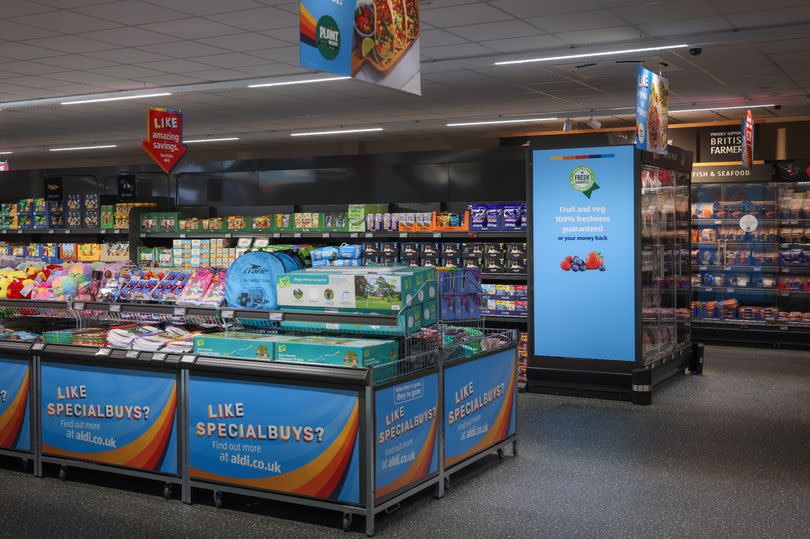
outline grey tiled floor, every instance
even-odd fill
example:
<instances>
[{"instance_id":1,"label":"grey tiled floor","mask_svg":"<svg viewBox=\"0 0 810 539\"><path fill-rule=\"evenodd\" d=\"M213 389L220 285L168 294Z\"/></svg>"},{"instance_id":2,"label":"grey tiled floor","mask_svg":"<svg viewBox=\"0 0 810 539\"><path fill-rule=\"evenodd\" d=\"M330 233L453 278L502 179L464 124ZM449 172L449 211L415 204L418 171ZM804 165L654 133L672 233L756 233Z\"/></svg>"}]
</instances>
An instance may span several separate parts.
<instances>
[{"instance_id":1,"label":"grey tiled floor","mask_svg":"<svg viewBox=\"0 0 810 539\"><path fill-rule=\"evenodd\" d=\"M403 504L398 511L378 518L378 536L404 538L557 537L808 537L810 528L810 353L724 348L708 348L704 377L680 377L656 393L653 406L641 407L625 403L538 395L519 396L520 456L500 462L488 458L455 477L452 491L438 502L425 493ZM163 500L156 484L75 471L68 482L58 482L52 471L46 479L35 479L16 470L14 461L5 461L0 469L0 537L240 537L348 537L337 529L338 514L237 497L226 498L226 509L216 510L205 493L197 493L194 506ZM359 537L363 519L356 519L354 536Z\"/></svg>"}]
</instances>

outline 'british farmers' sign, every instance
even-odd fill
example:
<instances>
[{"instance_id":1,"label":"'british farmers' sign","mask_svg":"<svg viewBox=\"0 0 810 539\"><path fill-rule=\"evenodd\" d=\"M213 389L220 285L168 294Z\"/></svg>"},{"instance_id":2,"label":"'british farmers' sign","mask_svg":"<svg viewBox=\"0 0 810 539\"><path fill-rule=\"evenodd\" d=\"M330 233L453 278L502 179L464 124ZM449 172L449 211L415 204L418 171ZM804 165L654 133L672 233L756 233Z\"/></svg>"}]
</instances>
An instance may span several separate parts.
<instances>
[{"instance_id":1,"label":"'british farmers' sign","mask_svg":"<svg viewBox=\"0 0 810 539\"><path fill-rule=\"evenodd\" d=\"M187 150L187 146L183 144L183 117L181 112L163 108L150 108L148 111L147 138L141 143L146 151L165 173L169 174Z\"/></svg>"}]
</instances>

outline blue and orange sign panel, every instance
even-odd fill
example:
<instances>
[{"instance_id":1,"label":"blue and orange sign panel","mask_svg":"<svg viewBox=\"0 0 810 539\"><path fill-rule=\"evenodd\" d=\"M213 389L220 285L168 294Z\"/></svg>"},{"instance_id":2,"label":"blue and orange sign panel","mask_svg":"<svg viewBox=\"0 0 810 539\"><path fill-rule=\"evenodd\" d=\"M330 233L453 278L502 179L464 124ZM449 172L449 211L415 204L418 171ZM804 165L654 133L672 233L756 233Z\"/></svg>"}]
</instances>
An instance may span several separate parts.
<instances>
[{"instance_id":1,"label":"blue and orange sign panel","mask_svg":"<svg viewBox=\"0 0 810 539\"><path fill-rule=\"evenodd\" d=\"M0 448L24 451L31 451L30 436L30 381L28 360L0 359Z\"/></svg>"},{"instance_id":2,"label":"blue and orange sign panel","mask_svg":"<svg viewBox=\"0 0 810 539\"><path fill-rule=\"evenodd\" d=\"M420 482L438 472L438 441L437 430L440 419L438 415L438 377L436 373L377 390L375 396L375 500L381 500Z\"/></svg>"},{"instance_id":3,"label":"blue and orange sign panel","mask_svg":"<svg viewBox=\"0 0 810 539\"><path fill-rule=\"evenodd\" d=\"M326 500L360 504L359 428L360 422L359 398L356 391L295 386L254 381L234 380L192 375L189 387L190 476L194 479Z\"/></svg>"},{"instance_id":4,"label":"blue and orange sign panel","mask_svg":"<svg viewBox=\"0 0 810 539\"><path fill-rule=\"evenodd\" d=\"M445 416L445 467L450 467L505 440L516 432L516 351L511 349L447 368L445 372L444 412Z\"/></svg>"},{"instance_id":5,"label":"blue and orange sign panel","mask_svg":"<svg viewBox=\"0 0 810 539\"><path fill-rule=\"evenodd\" d=\"M174 475L178 473L176 414L177 402L176 376L172 374L124 369L115 369L76 365L51 364L46 362L42 366L41 391L43 454Z\"/></svg>"}]
</instances>

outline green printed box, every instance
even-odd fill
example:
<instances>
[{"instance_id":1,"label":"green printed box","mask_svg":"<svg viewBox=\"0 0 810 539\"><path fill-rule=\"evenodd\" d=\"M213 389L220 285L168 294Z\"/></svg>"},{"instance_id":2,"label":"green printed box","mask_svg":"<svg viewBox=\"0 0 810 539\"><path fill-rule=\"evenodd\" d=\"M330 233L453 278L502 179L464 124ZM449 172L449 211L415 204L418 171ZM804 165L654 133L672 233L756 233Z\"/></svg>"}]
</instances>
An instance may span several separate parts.
<instances>
[{"instance_id":1,"label":"green printed box","mask_svg":"<svg viewBox=\"0 0 810 539\"><path fill-rule=\"evenodd\" d=\"M273 339L277 336L243 332L225 332L197 335L194 339L194 354L201 355L220 356L264 360L273 360L275 342Z\"/></svg>"},{"instance_id":2,"label":"green printed box","mask_svg":"<svg viewBox=\"0 0 810 539\"><path fill-rule=\"evenodd\" d=\"M438 301L434 299L430 301L426 301L420 306L422 311L422 323L423 327L430 327L438 322Z\"/></svg>"},{"instance_id":3,"label":"green printed box","mask_svg":"<svg viewBox=\"0 0 810 539\"><path fill-rule=\"evenodd\" d=\"M314 268L280 275L277 282L277 294L279 307L294 309L355 311L388 313L404 309L408 305L420 303L416 297L422 288L417 285L420 279L419 275L423 273L421 268L399 267L375 267L336 268L332 267Z\"/></svg>"},{"instance_id":4,"label":"green printed box","mask_svg":"<svg viewBox=\"0 0 810 539\"><path fill-rule=\"evenodd\" d=\"M373 365L395 362L398 357L398 346L396 342L387 340L336 338L321 336L275 336L275 360L289 362L300 362L357 367L365 367Z\"/></svg>"}]
</instances>

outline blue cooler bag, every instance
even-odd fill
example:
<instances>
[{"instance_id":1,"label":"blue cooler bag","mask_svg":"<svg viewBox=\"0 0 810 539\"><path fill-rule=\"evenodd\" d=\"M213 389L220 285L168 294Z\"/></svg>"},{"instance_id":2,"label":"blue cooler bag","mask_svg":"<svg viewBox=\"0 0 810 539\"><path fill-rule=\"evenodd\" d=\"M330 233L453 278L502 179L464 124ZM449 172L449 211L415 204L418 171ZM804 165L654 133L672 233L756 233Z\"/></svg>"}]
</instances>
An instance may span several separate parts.
<instances>
[{"instance_id":1,"label":"blue cooler bag","mask_svg":"<svg viewBox=\"0 0 810 539\"><path fill-rule=\"evenodd\" d=\"M239 257L228 269L226 278L225 297L228 306L236 308L273 310L278 308L276 290L277 277L285 272L285 267L281 260L272 253L257 251L247 253Z\"/></svg>"}]
</instances>

